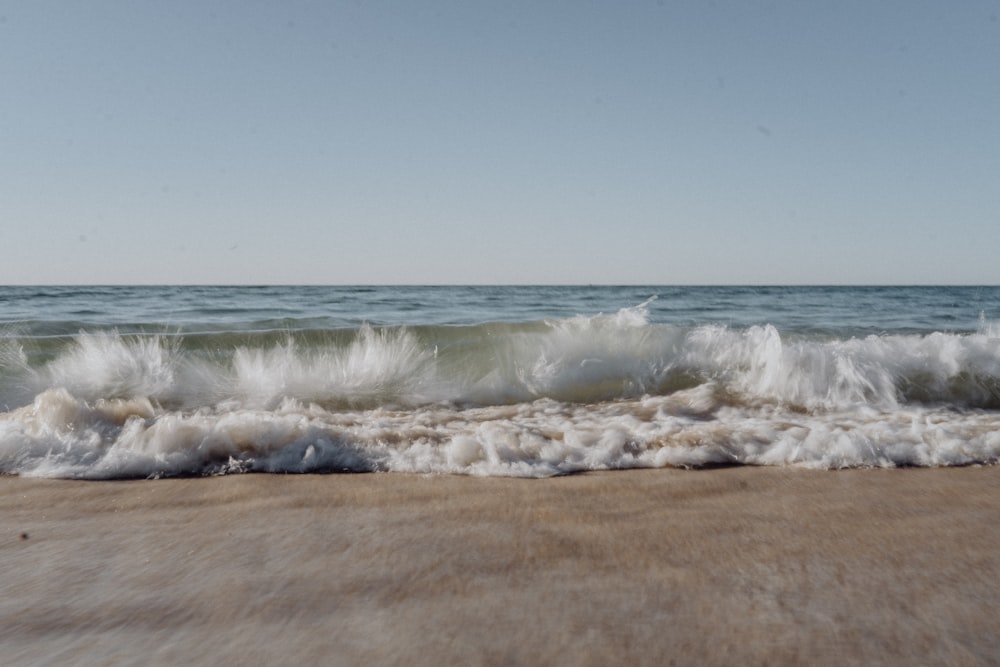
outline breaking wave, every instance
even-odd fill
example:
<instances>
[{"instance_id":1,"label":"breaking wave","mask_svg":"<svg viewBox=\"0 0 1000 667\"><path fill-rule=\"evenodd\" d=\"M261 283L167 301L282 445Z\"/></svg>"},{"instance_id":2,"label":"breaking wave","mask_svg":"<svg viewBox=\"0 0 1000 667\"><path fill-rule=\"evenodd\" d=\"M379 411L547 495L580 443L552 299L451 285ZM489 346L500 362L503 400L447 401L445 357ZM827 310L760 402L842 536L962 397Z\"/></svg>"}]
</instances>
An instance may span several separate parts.
<instances>
[{"instance_id":1,"label":"breaking wave","mask_svg":"<svg viewBox=\"0 0 1000 667\"><path fill-rule=\"evenodd\" d=\"M0 473L57 477L112 478L252 472L406 471L537 477L600 469L736 464L822 467L963 465L995 462L1000 454L1000 341L997 323L982 321L977 332L837 338L783 333L769 325L740 328L650 324L647 303L611 314L536 322L289 332L285 334L222 333L200 336L82 333L68 340L45 341L8 335L0 345L0 445Z\"/></svg>"}]
</instances>

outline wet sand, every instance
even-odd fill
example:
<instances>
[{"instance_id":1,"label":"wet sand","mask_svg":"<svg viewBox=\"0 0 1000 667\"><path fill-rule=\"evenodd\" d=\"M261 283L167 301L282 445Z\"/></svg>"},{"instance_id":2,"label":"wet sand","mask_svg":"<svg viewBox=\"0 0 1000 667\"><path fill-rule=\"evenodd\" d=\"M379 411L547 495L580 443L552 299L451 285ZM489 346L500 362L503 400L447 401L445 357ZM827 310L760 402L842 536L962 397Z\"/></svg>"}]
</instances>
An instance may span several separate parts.
<instances>
[{"instance_id":1,"label":"wet sand","mask_svg":"<svg viewBox=\"0 0 1000 667\"><path fill-rule=\"evenodd\" d=\"M823 471L777 468L627 471L535 480L384 474L311 476L252 475L180 480L91 482L0 477L0 663L7 665L118 664L651 664L998 664L1000 646L1000 467L984 468Z\"/></svg>"}]
</instances>

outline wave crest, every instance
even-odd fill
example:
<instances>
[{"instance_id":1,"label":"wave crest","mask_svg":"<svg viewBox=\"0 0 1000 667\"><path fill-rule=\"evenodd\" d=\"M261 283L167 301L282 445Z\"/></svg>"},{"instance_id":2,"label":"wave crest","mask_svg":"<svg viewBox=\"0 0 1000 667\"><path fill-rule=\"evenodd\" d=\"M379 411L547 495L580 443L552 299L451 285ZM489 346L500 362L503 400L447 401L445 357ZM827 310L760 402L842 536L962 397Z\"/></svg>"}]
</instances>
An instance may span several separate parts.
<instances>
[{"instance_id":1,"label":"wave crest","mask_svg":"<svg viewBox=\"0 0 1000 667\"><path fill-rule=\"evenodd\" d=\"M750 403L771 402L813 411L862 405L889 407L912 403L953 405L960 408L1000 409L1000 341L985 324L979 333L967 335L941 333L841 339L787 337L769 324L740 330L718 325L685 328L647 322L647 303L607 316L580 317L521 325L482 325L473 327L375 328L366 325L347 335L293 336L275 344L253 338L187 343L179 337L123 335L111 332L81 334L41 364L9 340L0 352L0 404L23 405L45 389L61 387L86 400L142 396L174 408L195 408L225 403L232 407L271 409L286 398L334 407L418 406L442 401L465 405L509 404L545 398L582 403L665 394L713 381L738 400Z\"/></svg>"},{"instance_id":2,"label":"wave crest","mask_svg":"<svg viewBox=\"0 0 1000 667\"><path fill-rule=\"evenodd\" d=\"M37 351L7 338L0 349L0 397L9 411L0 415L0 473L107 478L251 471L293 472L367 470L537 476L613 468L725 464L843 466L952 465L996 462L1000 446L1000 338L985 321L977 333L879 336L844 339L784 334L771 324L740 329L717 325L686 328L648 322L648 302L610 314L519 324L487 324L464 327L359 328L355 331L290 333L286 337L222 334L186 341L179 337L85 333Z\"/></svg>"}]
</instances>

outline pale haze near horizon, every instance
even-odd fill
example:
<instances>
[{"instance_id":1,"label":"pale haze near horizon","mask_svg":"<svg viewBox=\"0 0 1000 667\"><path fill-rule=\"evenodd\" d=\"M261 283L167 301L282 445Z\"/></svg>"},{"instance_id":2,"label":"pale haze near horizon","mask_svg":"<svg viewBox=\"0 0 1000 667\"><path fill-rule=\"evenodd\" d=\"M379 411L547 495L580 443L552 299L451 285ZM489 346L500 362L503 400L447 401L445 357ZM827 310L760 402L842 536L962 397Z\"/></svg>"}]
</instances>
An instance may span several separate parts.
<instances>
[{"instance_id":1,"label":"pale haze near horizon","mask_svg":"<svg viewBox=\"0 0 1000 667\"><path fill-rule=\"evenodd\" d=\"M368 2L21 2L0 4L0 248L0 283L450 284L481 283L788 284L997 284L1000 241L1000 2L688 3L388 3Z\"/></svg>"}]
</instances>

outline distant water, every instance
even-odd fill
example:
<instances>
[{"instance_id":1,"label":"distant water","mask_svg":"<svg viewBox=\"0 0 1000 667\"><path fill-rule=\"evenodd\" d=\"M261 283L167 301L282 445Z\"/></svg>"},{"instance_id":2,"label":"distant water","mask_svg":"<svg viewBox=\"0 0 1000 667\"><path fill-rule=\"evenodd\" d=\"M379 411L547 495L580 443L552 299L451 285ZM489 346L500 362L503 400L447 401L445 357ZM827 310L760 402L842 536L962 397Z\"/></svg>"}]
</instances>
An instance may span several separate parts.
<instances>
[{"instance_id":1,"label":"distant water","mask_svg":"<svg viewBox=\"0 0 1000 667\"><path fill-rule=\"evenodd\" d=\"M97 479L258 472L404 471L537 477L600 469L719 465L798 465L818 468L964 465L996 462L1000 453L1000 287L589 287L0 287L0 473Z\"/></svg>"}]
</instances>

